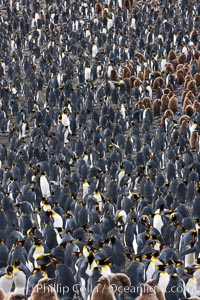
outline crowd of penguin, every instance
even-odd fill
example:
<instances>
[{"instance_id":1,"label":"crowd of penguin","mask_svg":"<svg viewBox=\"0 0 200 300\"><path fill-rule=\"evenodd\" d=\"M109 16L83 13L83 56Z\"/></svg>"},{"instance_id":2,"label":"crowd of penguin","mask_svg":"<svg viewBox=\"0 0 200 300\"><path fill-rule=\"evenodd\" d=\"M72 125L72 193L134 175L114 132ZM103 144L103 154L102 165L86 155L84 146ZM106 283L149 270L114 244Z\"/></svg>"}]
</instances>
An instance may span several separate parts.
<instances>
[{"instance_id":1,"label":"crowd of penguin","mask_svg":"<svg viewBox=\"0 0 200 300\"><path fill-rule=\"evenodd\" d=\"M199 299L200 293L200 71L200 4L198 0L64 0L0 0L0 299L53 299L112 300L117 299L160 300Z\"/></svg>"}]
</instances>

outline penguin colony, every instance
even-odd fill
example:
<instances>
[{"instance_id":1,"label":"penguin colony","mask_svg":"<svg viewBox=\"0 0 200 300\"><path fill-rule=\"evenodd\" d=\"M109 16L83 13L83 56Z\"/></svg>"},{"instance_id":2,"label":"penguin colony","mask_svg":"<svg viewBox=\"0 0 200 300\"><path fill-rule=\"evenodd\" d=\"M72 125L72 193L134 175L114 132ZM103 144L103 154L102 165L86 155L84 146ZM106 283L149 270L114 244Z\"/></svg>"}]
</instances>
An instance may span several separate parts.
<instances>
[{"instance_id":1,"label":"penguin colony","mask_svg":"<svg viewBox=\"0 0 200 300\"><path fill-rule=\"evenodd\" d=\"M152 0L148 1L120 0L55 0L0 0L0 299L63 299L104 300L115 299L160 300L199 299L200 293L200 69L200 4L198 0Z\"/></svg>"}]
</instances>

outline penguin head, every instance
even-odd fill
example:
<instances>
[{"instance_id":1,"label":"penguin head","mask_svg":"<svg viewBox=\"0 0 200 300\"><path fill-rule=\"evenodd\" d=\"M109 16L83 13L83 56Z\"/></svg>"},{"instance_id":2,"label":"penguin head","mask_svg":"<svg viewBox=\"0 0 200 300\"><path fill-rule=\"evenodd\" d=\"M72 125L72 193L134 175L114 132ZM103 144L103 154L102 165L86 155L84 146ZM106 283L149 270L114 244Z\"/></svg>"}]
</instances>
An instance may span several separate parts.
<instances>
[{"instance_id":1,"label":"penguin head","mask_svg":"<svg viewBox=\"0 0 200 300\"><path fill-rule=\"evenodd\" d=\"M183 271L185 275L186 274L191 276L195 273L193 272L196 272L196 269L193 267L185 267Z\"/></svg>"},{"instance_id":2,"label":"penguin head","mask_svg":"<svg viewBox=\"0 0 200 300\"><path fill-rule=\"evenodd\" d=\"M125 256L130 260L132 261L134 258L134 252L132 251L127 251L129 252L125 252L124 255Z\"/></svg>"},{"instance_id":3,"label":"penguin head","mask_svg":"<svg viewBox=\"0 0 200 300\"><path fill-rule=\"evenodd\" d=\"M10 265L9 265L6 267L6 271L8 275L12 275L13 273L13 267Z\"/></svg>"},{"instance_id":4,"label":"penguin head","mask_svg":"<svg viewBox=\"0 0 200 300\"><path fill-rule=\"evenodd\" d=\"M177 272L173 273L170 275L170 278L179 278L179 276Z\"/></svg>"},{"instance_id":5,"label":"penguin head","mask_svg":"<svg viewBox=\"0 0 200 300\"><path fill-rule=\"evenodd\" d=\"M97 283L102 285L105 286L109 286L110 285L110 281L108 277L106 276L101 276L97 282Z\"/></svg>"},{"instance_id":6,"label":"penguin head","mask_svg":"<svg viewBox=\"0 0 200 300\"><path fill-rule=\"evenodd\" d=\"M149 260L151 259L152 255L152 253L147 253L143 255L142 254L142 258Z\"/></svg>"},{"instance_id":7,"label":"penguin head","mask_svg":"<svg viewBox=\"0 0 200 300\"><path fill-rule=\"evenodd\" d=\"M36 246L40 246L42 243L42 239L36 238L35 240L34 238L34 243Z\"/></svg>"},{"instance_id":8,"label":"penguin head","mask_svg":"<svg viewBox=\"0 0 200 300\"><path fill-rule=\"evenodd\" d=\"M145 226L149 227L150 225L150 220L148 216L146 215L142 215L140 219L140 220Z\"/></svg>"},{"instance_id":9,"label":"penguin head","mask_svg":"<svg viewBox=\"0 0 200 300\"><path fill-rule=\"evenodd\" d=\"M123 210L121 210L117 212L117 219L116 217L117 221L122 220L124 224L126 223L127 215L125 211Z\"/></svg>"},{"instance_id":10,"label":"penguin head","mask_svg":"<svg viewBox=\"0 0 200 300\"><path fill-rule=\"evenodd\" d=\"M168 266L168 264L163 265L165 264L161 264L156 266L156 270L163 272L165 271Z\"/></svg>"},{"instance_id":11,"label":"penguin head","mask_svg":"<svg viewBox=\"0 0 200 300\"><path fill-rule=\"evenodd\" d=\"M53 211L49 210L48 211L47 209L46 214L48 217L52 217L53 215Z\"/></svg>"},{"instance_id":12,"label":"penguin head","mask_svg":"<svg viewBox=\"0 0 200 300\"><path fill-rule=\"evenodd\" d=\"M138 262L141 262L142 260L142 255L140 254L135 254L134 256L134 260Z\"/></svg>"},{"instance_id":13,"label":"penguin head","mask_svg":"<svg viewBox=\"0 0 200 300\"><path fill-rule=\"evenodd\" d=\"M22 239L17 241L17 246L23 247L25 243L25 239Z\"/></svg>"},{"instance_id":14,"label":"penguin head","mask_svg":"<svg viewBox=\"0 0 200 300\"><path fill-rule=\"evenodd\" d=\"M183 264L183 262L179 261L175 261L175 267L178 268L182 266Z\"/></svg>"},{"instance_id":15,"label":"penguin head","mask_svg":"<svg viewBox=\"0 0 200 300\"><path fill-rule=\"evenodd\" d=\"M111 244L115 244L113 243L115 242L117 238L116 235L113 234L113 236L112 234L110 238Z\"/></svg>"}]
</instances>

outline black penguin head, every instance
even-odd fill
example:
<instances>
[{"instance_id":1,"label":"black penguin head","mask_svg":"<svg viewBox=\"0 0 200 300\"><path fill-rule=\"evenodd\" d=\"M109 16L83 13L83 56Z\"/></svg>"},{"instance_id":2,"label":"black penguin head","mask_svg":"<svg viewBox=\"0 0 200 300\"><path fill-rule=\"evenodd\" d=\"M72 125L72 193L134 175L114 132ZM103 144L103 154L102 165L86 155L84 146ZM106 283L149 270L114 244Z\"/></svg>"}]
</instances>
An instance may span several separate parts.
<instances>
[{"instance_id":1,"label":"black penguin head","mask_svg":"<svg viewBox=\"0 0 200 300\"><path fill-rule=\"evenodd\" d=\"M40 246L42 243L42 239L37 238L37 239L34 240L34 244L37 246Z\"/></svg>"},{"instance_id":2,"label":"black penguin head","mask_svg":"<svg viewBox=\"0 0 200 300\"><path fill-rule=\"evenodd\" d=\"M47 216L50 217L54 214L53 213L51 210L47 210L46 213Z\"/></svg>"},{"instance_id":3,"label":"black penguin head","mask_svg":"<svg viewBox=\"0 0 200 300\"><path fill-rule=\"evenodd\" d=\"M165 270L168 266L168 264L163 265L165 264L160 264L162 265L158 265L156 266L156 270L163 272L165 271Z\"/></svg>"},{"instance_id":4,"label":"black penguin head","mask_svg":"<svg viewBox=\"0 0 200 300\"><path fill-rule=\"evenodd\" d=\"M185 267L183 271L185 275L186 274L192 276L195 271L196 273L196 268L194 267Z\"/></svg>"},{"instance_id":5,"label":"black penguin head","mask_svg":"<svg viewBox=\"0 0 200 300\"><path fill-rule=\"evenodd\" d=\"M177 272L176 272L172 274L171 273L170 278L178 278L179 276Z\"/></svg>"},{"instance_id":6,"label":"black penguin head","mask_svg":"<svg viewBox=\"0 0 200 300\"><path fill-rule=\"evenodd\" d=\"M18 240L17 243L18 246L23 247L25 243L25 239L21 239L23 240Z\"/></svg>"},{"instance_id":7,"label":"black penguin head","mask_svg":"<svg viewBox=\"0 0 200 300\"><path fill-rule=\"evenodd\" d=\"M114 243L117 238L116 235L111 235L110 240L112 244Z\"/></svg>"},{"instance_id":8,"label":"black penguin head","mask_svg":"<svg viewBox=\"0 0 200 300\"><path fill-rule=\"evenodd\" d=\"M141 221L145 226L149 226L150 225L150 221L148 216L147 215L143 215L143 217L142 215L140 219Z\"/></svg>"},{"instance_id":9,"label":"black penguin head","mask_svg":"<svg viewBox=\"0 0 200 300\"><path fill-rule=\"evenodd\" d=\"M8 275L11 275L13 272L13 267L10 265L9 264L6 268L6 271Z\"/></svg>"},{"instance_id":10,"label":"black penguin head","mask_svg":"<svg viewBox=\"0 0 200 300\"><path fill-rule=\"evenodd\" d=\"M142 260L142 255L140 254L135 254L134 256L134 260L138 262L141 262Z\"/></svg>"},{"instance_id":11,"label":"black penguin head","mask_svg":"<svg viewBox=\"0 0 200 300\"><path fill-rule=\"evenodd\" d=\"M178 268L182 266L183 264L183 262L179 261L175 261L175 267Z\"/></svg>"},{"instance_id":12,"label":"black penguin head","mask_svg":"<svg viewBox=\"0 0 200 300\"><path fill-rule=\"evenodd\" d=\"M22 262L18 259L17 258L14 262L14 266L16 267L20 265L21 263Z\"/></svg>"}]
</instances>

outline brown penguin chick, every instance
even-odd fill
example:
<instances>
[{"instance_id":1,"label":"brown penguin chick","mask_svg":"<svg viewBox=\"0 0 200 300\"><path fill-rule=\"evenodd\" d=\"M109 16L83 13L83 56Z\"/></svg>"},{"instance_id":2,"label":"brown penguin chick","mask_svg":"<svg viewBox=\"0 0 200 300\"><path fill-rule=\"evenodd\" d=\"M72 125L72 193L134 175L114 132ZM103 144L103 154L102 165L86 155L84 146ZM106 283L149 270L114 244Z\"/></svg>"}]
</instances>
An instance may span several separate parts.
<instances>
[{"instance_id":1,"label":"brown penguin chick","mask_svg":"<svg viewBox=\"0 0 200 300\"><path fill-rule=\"evenodd\" d=\"M176 71L181 70L183 71L184 75L185 75L184 65L182 64L178 64L176 67Z\"/></svg>"},{"instance_id":2,"label":"brown penguin chick","mask_svg":"<svg viewBox=\"0 0 200 300\"><path fill-rule=\"evenodd\" d=\"M178 58L178 63L180 64L184 64L186 61L186 55L183 53L182 53L178 56L177 60Z\"/></svg>"},{"instance_id":3,"label":"brown penguin chick","mask_svg":"<svg viewBox=\"0 0 200 300\"><path fill-rule=\"evenodd\" d=\"M188 122L186 119L181 122L180 130L180 134L183 134L185 132L185 128L188 128L189 124L189 120Z\"/></svg>"},{"instance_id":4,"label":"brown penguin chick","mask_svg":"<svg viewBox=\"0 0 200 300\"><path fill-rule=\"evenodd\" d=\"M190 76L189 74L185 76L184 89L187 89L188 82L192 80L193 80L191 74Z\"/></svg>"},{"instance_id":5,"label":"brown penguin chick","mask_svg":"<svg viewBox=\"0 0 200 300\"><path fill-rule=\"evenodd\" d=\"M115 68L114 67L111 71L110 76L110 80L114 81L118 81L118 76L117 72Z\"/></svg>"},{"instance_id":6,"label":"brown penguin chick","mask_svg":"<svg viewBox=\"0 0 200 300\"><path fill-rule=\"evenodd\" d=\"M173 59L171 62L174 68L175 70L178 65L178 60L177 59Z\"/></svg>"},{"instance_id":7,"label":"brown penguin chick","mask_svg":"<svg viewBox=\"0 0 200 300\"><path fill-rule=\"evenodd\" d=\"M173 84L169 83L168 83L166 87L172 91L170 92L174 92L174 88Z\"/></svg>"},{"instance_id":8,"label":"brown penguin chick","mask_svg":"<svg viewBox=\"0 0 200 300\"><path fill-rule=\"evenodd\" d=\"M185 108L185 114L189 116L189 117L193 117L192 116L194 113L194 109L192 105L187 105Z\"/></svg>"},{"instance_id":9,"label":"brown penguin chick","mask_svg":"<svg viewBox=\"0 0 200 300\"><path fill-rule=\"evenodd\" d=\"M58 26L54 26L54 30L57 35L59 36L60 34L60 30Z\"/></svg>"},{"instance_id":10,"label":"brown penguin chick","mask_svg":"<svg viewBox=\"0 0 200 300\"><path fill-rule=\"evenodd\" d=\"M186 97L185 97L182 108L182 112L185 113L185 109L187 106L188 105L192 105L192 103L190 99Z\"/></svg>"},{"instance_id":11,"label":"brown penguin chick","mask_svg":"<svg viewBox=\"0 0 200 300\"><path fill-rule=\"evenodd\" d=\"M168 95L170 93L170 89L166 88L163 90L163 94Z\"/></svg>"},{"instance_id":12,"label":"brown penguin chick","mask_svg":"<svg viewBox=\"0 0 200 300\"><path fill-rule=\"evenodd\" d=\"M108 3L103 2L105 3L103 3L103 8L107 8L108 10L109 6Z\"/></svg>"},{"instance_id":13,"label":"brown penguin chick","mask_svg":"<svg viewBox=\"0 0 200 300\"><path fill-rule=\"evenodd\" d=\"M166 74L173 74L175 70L173 65L171 63L167 63L166 66L165 70Z\"/></svg>"},{"instance_id":14,"label":"brown penguin chick","mask_svg":"<svg viewBox=\"0 0 200 300\"><path fill-rule=\"evenodd\" d=\"M154 288L155 290L156 296L158 300L165 300L165 296L163 290L158 286L157 285L157 280L155 279L151 279L147 281L146 284L147 284Z\"/></svg>"},{"instance_id":15,"label":"brown penguin chick","mask_svg":"<svg viewBox=\"0 0 200 300\"><path fill-rule=\"evenodd\" d=\"M153 81L153 88L156 89L157 89L163 86L164 81L162 77L158 77L154 79L156 80Z\"/></svg>"},{"instance_id":16,"label":"brown penguin chick","mask_svg":"<svg viewBox=\"0 0 200 300\"><path fill-rule=\"evenodd\" d=\"M144 97L142 100L142 102L146 109L147 108L151 108L152 104L151 106L151 101L150 97Z\"/></svg>"},{"instance_id":17,"label":"brown penguin chick","mask_svg":"<svg viewBox=\"0 0 200 300\"><path fill-rule=\"evenodd\" d=\"M105 18L109 18L110 14L109 16L109 11L107 6L105 2L104 7L102 10L102 18L104 19Z\"/></svg>"},{"instance_id":18,"label":"brown penguin chick","mask_svg":"<svg viewBox=\"0 0 200 300\"><path fill-rule=\"evenodd\" d=\"M195 97L192 91L188 91L186 94L186 98L190 99L193 104L195 100Z\"/></svg>"},{"instance_id":19,"label":"brown penguin chick","mask_svg":"<svg viewBox=\"0 0 200 300\"><path fill-rule=\"evenodd\" d=\"M158 5L158 1L156 0L151 0L151 8L156 7Z\"/></svg>"},{"instance_id":20,"label":"brown penguin chick","mask_svg":"<svg viewBox=\"0 0 200 300\"><path fill-rule=\"evenodd\" d=\"M189 300L200 300L200 297L194 296L187 298Z\"/></svg>"},{"instance_id":21,"label":"brown penguin chick","mask_svg":"<svg viewBox=\"0 0 200 300\"><path fill-rule=\"evenodd\" d=\"M5 298L5 294L2 288L0 288L0 300L4 300Z\"/></svg>"},{"instance_id":22,"label":"brown penguin chick","mask_svg":"<svg viewBox=\"0 0 200 300\"><path fill-rule=\"evenodd\" d=\"M145 80L149 80L149 77L152 72L151 68L149 67L145 67L144 72L144 78Z\"/></svg>"},{"instance_id":23,"label":"brown penguin chick","mask_svg":"<svg viewBox=\"0 0 200 300\"><path fill-rule=\"evenodd\" d=\"M196 87L197 85L199 88L200 84L200 73L197 73L194 75L194 79L196 83Z\"/></svg>"},{"instance_id":24,"label":"brown penguin chick","mask_svg":"<svg viewBox=\"0 0 200 300\"><path fill-rule=\"evenodd\" d=\"M198 150L198 143L199 135L198 131L194 130L191 135L189 141L189 143L191 150Z\"/></svg>"},{"instance_id":25,"label":"brown penguin chick","mask_svg":"<svg viewBox=\"0 0 200 300\"><path fill-rule=\"evenodd\" d=\"M98 0L97 1L95 4L95 11L97 14L101 13L102 9L102 5L100 4Z\"/></svg>"},{"instance_id":26,"label":"brown penguin chick","mask_svg":"<svg viewBox=\"0 0 200 300\"><path fill-rule=\"evenodd\" d=\"M161 77L161 72L157 71L155 71L154 70L153 75L155 79L159 77Z\"/></svg>"},{"instance_id":27,"label":"brown penguin chick","mask_svg":"<svg viewBox=\"0 0 200 300\"><path fill-rule=\"evenodd\" d=\"M121 273L110 273L112 274L108 274L107 277L109 278L110 282L111 285L115 285L113 286L116 287L117 291L121 292L119 293L123 293L123 292L126 287L130 287L131 285L131 281L129 277L125 274Z\"/></svg>"},{"instance_id":28,"label":"brown penguin chick","mask_svg":"<svg viewBox=\"0 0 200 300\"><path fill-rule=\"evenodd\" d=\"M164 116L173 120L174 118L174 114L172 110L168 109L167 109L164 114Z\"/></svg>"},{"instance_id":29,"label":"brown penguin chick","mask_svg":"<svg viewBox=\"0 0 200 300\"><path fill-rule=\"evenodd\" d=\"M153 110L152 108L154 116L160 116L161 112L161 100L159 99L155 99L153 102Z\"/></svg>"},{"instance_id":30,"label":"brown penguin chick","mask_svg":"<svg viewBox=\"0 0 200 300\"><path fill-rule=\"evenodd\" d=\"M176 54L174 50L170 50L168 54L168 60L171 61L177 58L176 55Z\"/></svg>"},{"instance_id":31,"label":"brown penguin chick","mask_svg":"<svg viewBox=\"0 0 200 300\"><path fill-rule=\"evenodd\" d=\"M193 79L191 74L187 74L185 68L184 68L186 76L185 77L185 81L189 81Z\"/></svg>"},{"instance_id":32,"label":"brown penguin chick","mask_svg":"<svg viewBox=\"0 0 200 300\"><path fill-rule=\"evenodd\" d=\"M130 70L131 74L133 74L133 68L132 61L131 60L127 60L126 66L127 64L127 66Z\"/></svg>"},{"instance_id":33,"label":"brown penguin chick","mask_svg":"<svg viewBox=\"0 0 200 300\"><path fill-rule=\"evenodd\" d=\"M167 117L165 115L163 116L162 117L160 121L160 127L161 125L164 129L165 130L166 130L165 125L165 121Z\"/></svg>"},{"instance_id":34,"label":"brown penguin chick","mask_svg":"<svg viewBox=\"0 0 200 300\"><path fill-rule=\"evenodd\" d=\"M176 81L178 85L183 85L185 81L185 77L184 73L182 69L180 69L176 71L175 75Z\"/></svg>"},{"instance_id":35,"label":"brown penguin chick","mask_svg":"<svg viewBox=\"0 0 200 300\"><path fill-rule=\"evenodd\" d=\"M130 87L133 89L135 85L134 84L134 83L136 79L136 77L132 75L129 79Z\"/></svg>"},{"instance_id":36,"label":"brown penguin chick","mask_svg":"<svg viewBox=\"0 0 200 300\"><path fill-rule=\"evenodd\" d=\"M124 6L126 9L130 9L131 7L131 1L129 0L125 0L124 2Z\"/></svg>"},{"instance_id":37,"label":"brown penguin chick","mask_svg":"<svg viewBox=\"0 0 200 300\"><path fill-rule=\"evenodd\" d=\"M182 125L183 122L188 122L189 124L190 120L189 116L185 115L182 115L179 120L180 125Z\"/></svg>"},{"instance_id":38,"label":"brown penguin chick","mask_svg":"<svg viewBox=\"0 0 200 300\"><path fill-rule=\"evenodd\" d=\"M123 70L123 77L122 75L123 80L129 78L130 78L131 74L131 71L130 70L126 65Z\"/></svg>"},{"instance_id":39,"label":"brown penguin chick","mask_svg":"<svg viewBox=\"0 0 200 300\"><path fill-rule=\"evenodd\" d=\"M103 77L104 81L108 81L108 73L106 72L105 71Z\"/></svg>"},{"instance_id":40,"label":"brown penguin chick","mask_svg":"<svg viewBox=\"0 0 200 300\"><path fill-rule=\"evenodd\" d=\"M188 92L187 88L186 91L185 89L182 93L181 100L182 98L182 105L184 103L184 99L185 99Z\"/></svg>"},{"instance_id":41,"label":"brown penguin chick","mask_svg":"<svg viewBox=\"0 0 200 300\"><path fill-rule=\"evenodd\" d=\"M43 25L44 24L46 23L46 18L44 13L42 9L40 13L40 17Z\"/></svg>"},{"instance_id":42,"label":"brown penguin chick","mask_svg":"<svg viewBox=\"0 0 200 300\"><path fill-rule=\"evenodd\" d=\"M139 78L136 78L135 82L134 80L134 87L139 87L141 84L142 83L140 79Z\"/></svg>"},{"instance_id":43,"label":"brown penguin chick","mask_svg":"<svg viewBox=\"0 0 200 300\"><path fill-rule=\"evenodd\" d=\"M170 98L175 94L170 90L169 94L168 95L169 99Z\"/></svg>"},{"instance_id":44,"label":"brown penguin chick","mask_svg":"<svg viewBox=\"0 0 200 300\"><path fill-rule=\"evenodd\" d=\"M190 35L190 39L191 39L195 37L197 38L198 36L198 31L195 27L191 32Z\"/></svg>"},{"instance_id":45,"label":"brown penguin chick","mask_svg":"<svg viewBox=\"0 0 200 300\"><path fill-rule=\"evenodd\" d=\"M117 3L116 14L117 16L121 15L122 9L122 7L118 4Z\"/></svg>"},{"instance_id":46,"label":"brown penguin chick","mask_svg":"<svg viewBox=\"0 0 200 300\"><path fill-rule=\"evenodd\" d=\"M161 98L161 110L164 111L168 109L169 99L168 95L164 94Z\"/></svg>"},{"instance_id":47,"label":"brown penguin chick","mask_svg":"<svg viewBox=\"0 0 200 300\"><path fill-rule=\"evenodd\" d=\"M29 299L30 300L58 300L57 294L56 291L51 284L52 284L52 280L49 278L43 278L39 280L37 284L34 288Z\"/></svg>"},{"instance_id":48,"label":"brown penguin chick","mask_svg":"<svg viewBox=\"0 0 200 300\"><path fill-rule=\"evenodd\" d=\"M91 300L116 300L114 293L114 292L111 285L110 286L110 281L108 277L106 276L101 276L98 281L97 283L98 283L96 287L94 289L91 296Z\"/></svg>"},{"instance_id":49,"label":"brown penguin chick","mask_svg":"<svg viewBox=\"0 0 200 300\"><path fill-rule=\"evenodd\" d=\"M140 284L140 295L135 299L138 300L158 300L156 296L156 292L155 292L154 288L149 285L145 283L146 284Z\"/></svg>"},{"instance_id":50,"label":"brown penguin chick","mask_svg":"<svg viewBox=\"0 0 200 300\"><path fill-rule=\"evenodd\" d=\"M176 111L177 113L178 107L178 99L174 96L172 96L169 100L168 109L169 109L175 113Z\"/></svg>"},{"instance_id":51,"label":"brown penguin chick","mask_svg":"<svg viewBox=\"0 0 200 300\"><path fill-rule=\"evenodd\" d=\"M135 11L136 12L140 11L140 7L141 6L137 5L134 7Z\"/></svg>"},{"instance_id":52,"label":"brown penguin chick","mask_svg":"<svg viewBox=\"0 0 200 300\"><path fill-rule=\"evenodd\" d=\"M7 300L26 300L26 295L12 292L13 293L9 293L6 299ZM4 299L6 298L1 298Z\"/></svg>"},{"instance_id":53,"label":"brown penguin chick","mask_svg":"<svg viewBox=\"0 0 200 300\"><path fill-rule=\"evenodd\" d=\"M193 104L193 107L196 112L200 112L200 104L198 100L195 100Z\"/></svg>"},{"instance_id":54,"label":"brown penguin chick","mask_svg":"<svg viewBox=\"0 0 200 300\"><path fill-rule=\"evenodd\" d=\"M196 93L197 89L196 83L195 80L190 80L187 84L186 88L190 91L193 91L191 92Z\"/></svg>"},{"instance_id":55,"label":"brown penguin chick","mask_svg":"<svg viewBox=\"0 0 200 300\"><path fill-rule=\"evenodd\" d=\"M142 71L139 71L138 76L138 77L142 82L144 79L144 75Z\"/></svg>"},{"instance_id":56,"label":"brown penguin chick","mask_svg":"<svg viewBox=\"0 0 200 300\"><path fill-rule=\"evenodd\" d=\"M191 68L190 64L186 64L185 63L184 68L186 72L186 74L190 75L191 73Z\"/></svg>"},{"instance_id":57,"label":"brown penguin chick","mask_svg":"<svg viewBox=\"0 0 200 300\"><path fill-rule=\"evenodd\" d=\"M139 59L140 62L144 62L145 59L143 54L139 52L135 52L135 56Z\"/></svg>"},{"instance_id":58,"label":"brown penguin chick","mask_svg":"<svg viewBox=\"0 0 200 300\"><path fill-rule=\"evenodd\" d=\"M194 51L194 57L197 61L200 57L200 51L196 49Z\"/></svg>"}]
</instances>

